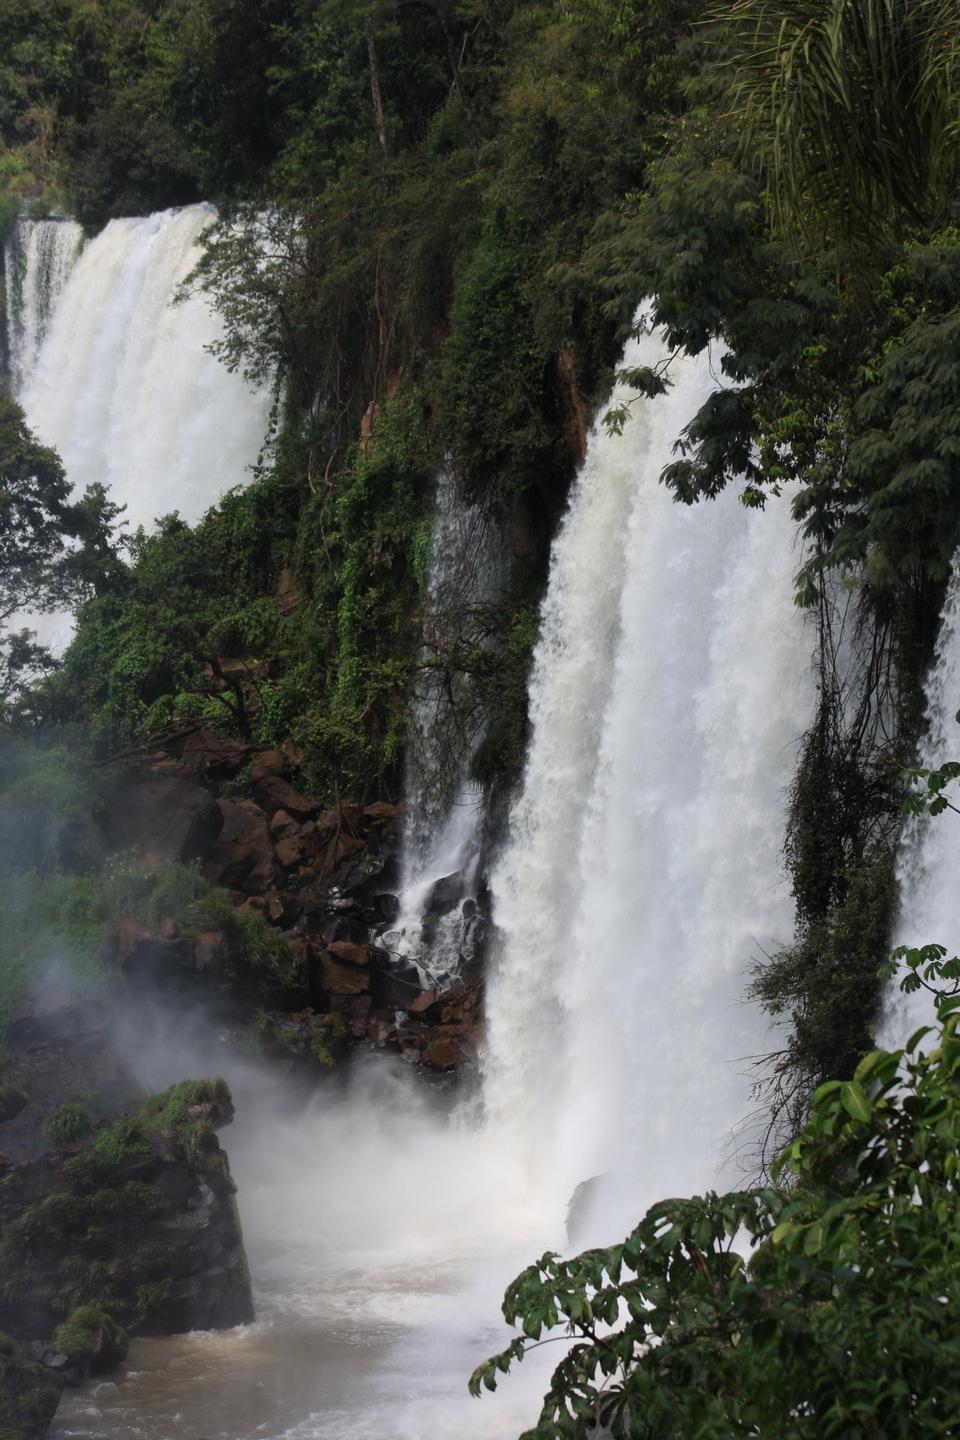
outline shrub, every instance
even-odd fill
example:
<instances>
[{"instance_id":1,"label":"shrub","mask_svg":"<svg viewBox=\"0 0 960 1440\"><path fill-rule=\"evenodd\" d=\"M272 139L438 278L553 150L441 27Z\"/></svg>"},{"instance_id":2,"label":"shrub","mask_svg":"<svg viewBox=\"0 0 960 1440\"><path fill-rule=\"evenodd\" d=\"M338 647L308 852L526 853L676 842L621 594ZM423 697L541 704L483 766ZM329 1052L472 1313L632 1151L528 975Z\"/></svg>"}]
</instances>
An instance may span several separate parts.
<instances>
[{"instance_id":1,"label":"shrub","mask_svg":"<svg viewBox=\"0 0 960 1440\"><path fill-rule=\"evenodd\" d=\"M68 1143L84 1139L93 1133L93 1121L87 1112L81 1105L74 1103L67 1103L53 1110L44 1122L45 1132L49 1138L58 1143Z\"/></svg>"}]
</instances>

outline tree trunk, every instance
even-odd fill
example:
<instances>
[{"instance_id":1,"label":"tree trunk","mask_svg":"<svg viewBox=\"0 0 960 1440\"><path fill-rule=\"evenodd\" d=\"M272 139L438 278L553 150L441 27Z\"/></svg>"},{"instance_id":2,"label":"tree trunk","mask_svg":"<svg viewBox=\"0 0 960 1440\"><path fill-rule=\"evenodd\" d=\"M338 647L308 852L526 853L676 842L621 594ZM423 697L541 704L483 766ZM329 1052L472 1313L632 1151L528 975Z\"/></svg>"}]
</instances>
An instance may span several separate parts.
<instances>
[{"instance_id":1,"label":"tree trunk","mask_svg":"<svg viewBox=\"0 0 960 1440\"><path fill-rule=\"evenodd\" d=\"M372 18L368 15L365 20L365 26L372 97L379 142L382 149L386 151L387 145L384 112L380 85L379 66Z\"/></svg>"}]
</instances>

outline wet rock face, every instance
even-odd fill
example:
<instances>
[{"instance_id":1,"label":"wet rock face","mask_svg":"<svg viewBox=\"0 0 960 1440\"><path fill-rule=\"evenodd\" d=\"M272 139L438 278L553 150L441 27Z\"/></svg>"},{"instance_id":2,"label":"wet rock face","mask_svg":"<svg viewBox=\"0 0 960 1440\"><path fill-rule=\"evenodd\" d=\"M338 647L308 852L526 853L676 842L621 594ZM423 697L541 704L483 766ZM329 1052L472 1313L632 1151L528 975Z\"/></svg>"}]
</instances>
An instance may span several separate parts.
<instances>
[{"instance_id":1,"label":"wet rock face","mask_svg":"<svg viewBox=\"0 0 960 1440\"><path fill-rule=\"evenodd\" d=\"M18 1344L6 1334L0 1334L0 1435L15 1440L31 1440L45 1434L55 1414L61 1395L61 1382L56 1374L36 1360L27 1348Z\"/></svg>"},{"instance_id":2,"label":"wet rock face","mask_svg":"<svg viewBox=\"0 0 960 1440\"><path fill-rule=\"evenodd\" d=\"M460 978L433 976L448 1005L417 1005L424 991L423 975L410 960L391 951L390 926L397 916L402 807L382 800L364 807L346 802L326 811L299 787L296 755L291 746L268 750L222 744L205 731L189 739L180 761L162 760L147 781L136 781L131 815L124 832L129 843L146 854L157 848L149 830L163 810L165 854L193 852L209 882L230 890L241 913L257 912L285 939L290 966L274 968L272 988L261 976L244 976L232 962L228 944L213 931L205 937L122 925L116 948L119 966L128 980L169 986L201 979L212 988L255 996L259 1013L272 1017L260 1030L283 1038L266 1042L271 1052L316 1058L324 1068L350 1044L390 1049L424 1070L445 1074L474 1059L481 1030L480 977L486 925L473 899L464 899L464 877L458 872L437 880L427 906L433 918L457 925ZM245 791L241 798L232 779L242 768ZM286 1010L298 1023L278 1024L273 1018ZM314 1031L302 1018L311 1011L319 1023ZM338 1033L332 1049L328 1042L334 1020ZM470 998L464 1007L461 991L466 979Z\"/></svg>"},{"instance_id":3,"label":"wet rock face","mask_svg":"<svg viewBox=\"0 0 960 1440\"><path fill-rule=\"evenodd\" d=\"M89 1140L52 1146L35 1161L7 1165L0 1193L0 1262L5 1282L0 1293L0 1328L27 1340L47 1340L76 1305L96 1305L131 1334L158 1334L229 1326L253 1319L249 1282L227 1158L216 1140L208 1107L183 1107L183 1121L169 1122L163 1111L151 1113L148 1106L98 1129Z\"/></svg>"}]
</instances>

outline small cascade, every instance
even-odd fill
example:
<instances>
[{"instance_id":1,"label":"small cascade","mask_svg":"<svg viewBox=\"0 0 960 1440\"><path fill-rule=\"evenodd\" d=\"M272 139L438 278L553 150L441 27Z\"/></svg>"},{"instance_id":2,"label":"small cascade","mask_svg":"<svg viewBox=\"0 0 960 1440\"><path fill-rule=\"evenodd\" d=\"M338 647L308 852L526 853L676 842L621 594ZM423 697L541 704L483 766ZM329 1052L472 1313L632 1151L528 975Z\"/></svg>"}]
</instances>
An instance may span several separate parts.
<instances>
[{"instance_id":1,"label":"small cascade","mask_svg":"<svg viewBox=\"0 0 960 1440\"><path fill-rule=\"evenodd\" d=\"M4 259L8 353L11 382L14 394L20 394L28 377L33 371L57 301L79 256L84 240L82 227L71 219L60 218L41 221L18 219L5 246Z\"/></svg>"},{"instance_id":2,"label":"small cascade","mask_svg":"<svg viewBox=\"0 0 960 1440\"><path fill-rule=\"evenodd\" d=\"M956 880L960 871L960 817L949 810L935 817L928 814L912 817L905 825L898 864L900 908L893 945L921 946L932 942L946 946L950 955L960 954L960 907ZM960 759L960 726L955 718L960 707L960 559L958 555L947 593L934 658L926 687L926 731L917 764L925 768L938 768L947 761ZM933 998L924 990L907 997L900 993L897 975L888 994L885 1014L880 1028L879 1043L892 1047L901 1045L913 1030L934 1020Z\"/></svg>"},{"instance_id":3,"label":"small cascade","mask_svg":"<svg viewBox=\"0 0 960 1440\"><path fill-rule=\"evenodd\" d=\"M478 608L492 599L497 584L497 551L491 530L479 507L465 503L453 470L446 468L438 476L433 534L426 583L426 601L419 669L409 711L405 819L398 915L385 939L391 949L418 964L427 984L453 975L474 954L482 936L483 922L477 910L476 894L483 837L484 808L482 794L470 778L470 763L480 738L476 697L468 677L453 674L444 662L458 644L469 639Z\"/></svg>"},{"instance_id":4,"label":"small cascade","mask_svg":"<svg viewBox=\"0 0 960 1440\"><path fill-rule=\"evenodd\" d=\"M252 393L240 377L230 373L207 348L221 336L221 323L202 295L193 294L178 302L178 288L199 260L203 232L215 212L199 205L144 217L113 220L76 255L81 230L72 222L22 222L18 228L20 296L12 300L16 393L36 434L59 452L70 480L80 490L97 481L106 485L114 501L123 504L131 531L174 511L193 523L229 488L246 483L267 429L269 393Z\"/></svg>"},{"instance_id":5,"label":"small cascade","mask_svg":"<svg viewBox=\"0 0 960 1440\"><path fill-rule=\"evenodd\" d=\"M657 480L679 434L716 383L708 355L671 362L672 389L655 401L634 400L634 414L619 437L597 427L554 550L530 690L532 731L523 790L512 814L509 842L491 878L499 953L489 989L485 1097L489 1125L513 1130L533 1163L547 1171L562 1194L593 1175L609 1175L611 1200L600 1234L607 1239L655 1197L713 1186L735 1166L738 1134L750 1165L754 1136L742 1133L751 1109L750 1059L774 1048L766 1020L743 996L750 963L792 937L793 908L781 861L786 791L814 701L810 636L791 596L797 557L788 503L780 499L761 511L743 508L734 490L690 508L677 505ZM656 333L628 346L626 366L657 365L668 353Z\"/></svg>"}]
</instances>

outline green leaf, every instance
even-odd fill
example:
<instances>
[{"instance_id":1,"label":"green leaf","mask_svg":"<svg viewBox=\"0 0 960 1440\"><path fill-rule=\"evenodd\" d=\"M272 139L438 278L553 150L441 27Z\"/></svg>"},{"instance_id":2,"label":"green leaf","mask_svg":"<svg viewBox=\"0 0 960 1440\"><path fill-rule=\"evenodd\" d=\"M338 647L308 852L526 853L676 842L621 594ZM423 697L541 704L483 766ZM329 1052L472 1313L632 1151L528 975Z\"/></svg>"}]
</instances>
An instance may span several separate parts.
<instances>
[{"instance_id":1,"label":"green leaf","mask_svg":"<svg viewBox=\"0 0 960 1440\"><path fill-rule=\"evenodd\" d=\"M840 1096L843 1107L852 1118L862 1123L866 1123L870 1120L872 1113L872 1105L862 1085L856 1080L842 1083Z\"/></svg>"}]
</instances>

